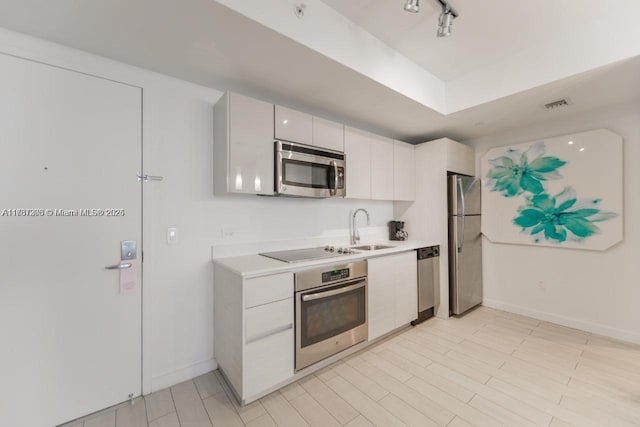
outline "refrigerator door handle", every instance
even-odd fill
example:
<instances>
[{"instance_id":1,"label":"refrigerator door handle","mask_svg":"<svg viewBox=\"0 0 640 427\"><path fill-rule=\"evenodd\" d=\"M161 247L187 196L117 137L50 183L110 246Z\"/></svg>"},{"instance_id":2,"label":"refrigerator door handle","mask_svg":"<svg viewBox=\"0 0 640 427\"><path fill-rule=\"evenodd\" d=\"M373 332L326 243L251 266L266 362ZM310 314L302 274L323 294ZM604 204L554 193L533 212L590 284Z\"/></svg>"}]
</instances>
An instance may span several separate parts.
<instances>
[{"instance_id":1,"label":"refrigerator door handle","mask_svg":"<svg viewBox=\"0 0 640 427\"><path fill-rule=\"evenodd\" d=\"M458 215L462 217L462 223L460 233L458 233L458 252L462 251L464 244L465 217L466 213L465 200L464 192L462 186L462 179L457 177L457 182L459 190L462 209L462 215Z\"/></svg>"}]
</instances>

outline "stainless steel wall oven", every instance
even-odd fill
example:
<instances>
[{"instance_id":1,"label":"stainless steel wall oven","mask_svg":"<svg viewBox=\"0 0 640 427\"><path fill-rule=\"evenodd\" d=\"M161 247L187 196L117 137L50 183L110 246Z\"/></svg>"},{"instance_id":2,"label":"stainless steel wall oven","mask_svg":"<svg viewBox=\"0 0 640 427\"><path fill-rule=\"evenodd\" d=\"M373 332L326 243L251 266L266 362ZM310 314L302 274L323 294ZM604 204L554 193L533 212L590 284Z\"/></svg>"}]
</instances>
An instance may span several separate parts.
<instances>
[{"instance_id":1,"label":"stainless steel wall oven","mask_svg":"<svg viewBox=\"0 0 640 427\"><path fill-rule=\"evenodd\" d=\"M361 342L366 341L368 337L367 290L367 261L360 261L336 267L307 270L295 274L296 355L295 360L295 370L297 371Z\"/></svg>"}]
</instances>

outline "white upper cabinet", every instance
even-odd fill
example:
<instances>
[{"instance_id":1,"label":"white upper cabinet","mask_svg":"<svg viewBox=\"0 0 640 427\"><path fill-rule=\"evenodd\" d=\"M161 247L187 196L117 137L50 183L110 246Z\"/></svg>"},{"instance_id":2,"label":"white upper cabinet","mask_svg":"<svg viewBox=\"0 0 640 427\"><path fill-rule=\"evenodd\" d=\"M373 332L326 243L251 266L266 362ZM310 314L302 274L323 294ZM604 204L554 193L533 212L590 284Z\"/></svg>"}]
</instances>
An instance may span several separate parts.
<instances>
[{"instance_id":1,"label":"white upper cabinet","mask_svg":"<svg viewBox=\"0 0 640 427\"><path fill-rule=\"evenodd\" d=\"M227 92L214 107L214 188L216 194L233 193L242 193L271 195L274 191L274 108L272 104L234 93Z\"/></svg>"},{"instance_id":2,"label":"white upper cabinet","mask_svg":"<svg viewBox=\"0 0 640 427\"><path fill-rule=\"evenodd\" d=\"M414 146L379 136L305 113L227 91L214 107L214 194L236 193L274 195L274 140L290 141L342 152L346 154L346 197L358 199L415 201L416 181Z\"/></svg>"},{"instance_id":3,"label":"white upper cabinet","mask_svg":"<svg viewBox=\"0 0 640 427\"><path fill-rule=\"evenodd\" d=\"M344 135L344 139L346 162L346 198L371 199L371 135L364 131L349 127L345 127Z\"/></svg>"},{"instance_id":4,"label":"white upper cabinet","mask_svg":"<svg viewBox=\"0 0 640 427\"><path fill-rule=\"evenodd\" d=\"M312 144L319 147L344 152L344 125L314 116L312 121L313 123L313 133Z\"/></svg>"},{"instance_id":5,"label":"white upper cabinet","mask_svg":"<svg viewBox=\"0 0 640 427\"><path fill-rule=\"evenodd\" d=\"M415 200L416 177L415 164L415 148L413 145L398 141L394 141L393 170L394 179L393 180L394 192L393 200L411 201Z\"/></svg>"},{"instance_id":6,"label":"white upper cabinet","mask_svg":"<svg viewBox=\"0 0 640 427\"><path fill-rule=\"evenodd\" d=\"M394 141L390 139L375 135L371 135L371 198L375 200L394 200Z\"/></svg>"},{"instance_id":7,"label":"white upper cabinet","mask_svg":"<svg viewBox=\"0 0 640 427\"><path fill-rule=\"evenodd\" d=\"M309 114L284 107L275 105L275 139L301 143L311 145L313 141L313 117Z\"/></svg>"},{"instance_id":8,"label":"white upper cabinet","mask_svg":"<svg viewBox=\"0 0 640 427\"><path fill-rule=\"evenodd\" d=\"M442 138L446 145L446 170L449 172L453 172L470 176L475 176L476 172L475 168L476 164L475 157L475 148L459 143L448 138Z\"/></svg>"}]
</instances>

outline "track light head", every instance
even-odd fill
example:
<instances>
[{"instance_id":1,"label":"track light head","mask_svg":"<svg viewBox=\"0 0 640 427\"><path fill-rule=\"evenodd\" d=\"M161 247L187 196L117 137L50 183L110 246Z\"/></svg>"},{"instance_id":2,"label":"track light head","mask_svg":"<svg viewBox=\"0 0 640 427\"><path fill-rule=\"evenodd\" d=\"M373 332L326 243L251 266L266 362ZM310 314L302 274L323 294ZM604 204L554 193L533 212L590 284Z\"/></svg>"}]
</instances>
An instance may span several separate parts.
<instances>
[{"instance_id":1,"label":"track light head","mask_svg":"<svg viewBox=\"0 0 640 427\"><path fill-rule=\"evenodd\" d=\"M420 9L420 1L418 0L406 0L404 7L404 10L408 12L414 13L418 13Z\"/></svg>"},{"instance_id":2,"label":"track light head","mask_svg":"<svg viewBox=\"0 0 640 427\"><path fill-rule=\"evenodd\" d=\"M443 8L439 18L438 28L437 33L437 37L449 37L451 34L451 28L455 17L451 9L447 6L443 6Z\"/></svg>"}]
</instances>

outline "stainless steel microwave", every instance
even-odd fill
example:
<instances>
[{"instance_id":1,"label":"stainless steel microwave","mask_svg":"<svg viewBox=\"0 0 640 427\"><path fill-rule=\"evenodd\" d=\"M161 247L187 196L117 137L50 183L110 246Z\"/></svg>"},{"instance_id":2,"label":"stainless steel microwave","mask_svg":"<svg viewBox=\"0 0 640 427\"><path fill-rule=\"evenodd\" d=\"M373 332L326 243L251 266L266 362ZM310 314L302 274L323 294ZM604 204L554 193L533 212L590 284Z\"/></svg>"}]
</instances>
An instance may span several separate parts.
<instances>
[{"instance_id":1,"label":"stainless steel microwave","mask_svg":"<svg viewBox=\"0 0 640 427\"><path fill-rule=\"evenodd\" d=\"M346 176L345 165L345 153L303 144L281 141L275 141L275 191L277 195L316 198L344 197Z\"/></svg>"}]
</instances>

